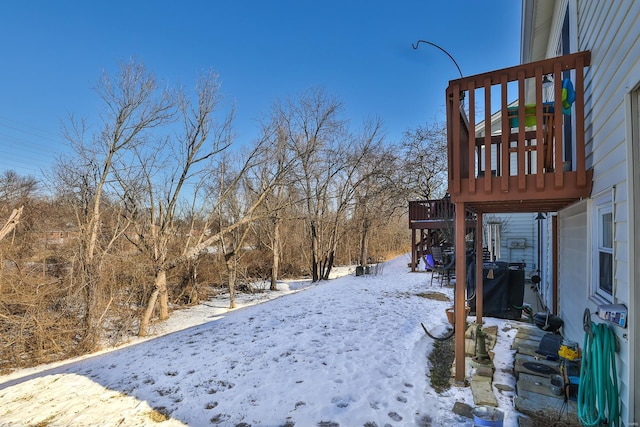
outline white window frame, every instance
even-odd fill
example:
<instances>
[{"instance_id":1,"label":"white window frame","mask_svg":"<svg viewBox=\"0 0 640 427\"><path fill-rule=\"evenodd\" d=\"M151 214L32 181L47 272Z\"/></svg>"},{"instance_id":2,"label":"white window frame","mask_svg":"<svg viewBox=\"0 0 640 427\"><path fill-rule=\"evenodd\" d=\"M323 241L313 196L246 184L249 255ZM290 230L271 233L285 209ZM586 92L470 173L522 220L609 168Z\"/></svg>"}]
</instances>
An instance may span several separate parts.
<instances>
[{"instance_id":1,"label":"white window frame","mask_svg":"<svg viewBox=\"0 0 640 427\"><path fill-rule=\"evenodd\" d=\"M593 199L592 242L592 263L591 286L590 295L598 302L602 302L609 303L613 302L614 282L615 245L614 226L615 219L613 205L613 190L608 190ZM610 268L611 292L609 292L601 286L600 279L601 270L600 265L600 260L601 254L610 254L611 262ZM604 223L605 218L610 217L610 222ZM605 227L610 228L607 232L610 235L605 235ZM607 238L608 242L604 241Z\"/></svg>"}]
</instances>

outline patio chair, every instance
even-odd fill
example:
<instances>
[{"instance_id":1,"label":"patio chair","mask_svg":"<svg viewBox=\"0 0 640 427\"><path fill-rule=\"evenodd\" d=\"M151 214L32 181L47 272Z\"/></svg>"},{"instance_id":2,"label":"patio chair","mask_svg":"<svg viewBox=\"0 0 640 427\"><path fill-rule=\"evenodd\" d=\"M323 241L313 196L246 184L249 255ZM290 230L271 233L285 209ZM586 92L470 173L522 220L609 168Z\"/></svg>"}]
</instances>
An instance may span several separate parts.
<instances>
[{"instance_id":1,"label":"patio chair","mask_svg":"<svg viewBox=\"0 0 640 427\"><path fill-rule=\"evenodd\" d=\"M432 247L431 250L434 265L432 271L433 273L431 277L431 285L433 285L433 277L437 274L439 278L441 287L443 286L443 280L446 276L447 284L450 284L451 273L455 267L455 255L445 256L441 247Z\"/></svg>"}]
</instances>

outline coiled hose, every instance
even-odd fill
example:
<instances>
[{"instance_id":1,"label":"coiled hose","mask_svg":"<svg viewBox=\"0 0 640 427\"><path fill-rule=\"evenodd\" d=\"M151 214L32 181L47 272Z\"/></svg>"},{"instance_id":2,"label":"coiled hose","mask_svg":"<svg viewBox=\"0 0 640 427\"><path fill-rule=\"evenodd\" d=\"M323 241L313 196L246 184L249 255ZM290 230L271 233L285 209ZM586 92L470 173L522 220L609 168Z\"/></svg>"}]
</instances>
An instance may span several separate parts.
<instances>
[{"instance_id":1,"label":"coiled hose","mask_svg":"<svg viewBox=\"0 0 640 427\"><path fill-rule=\"evenodd\" d=\"M589 309L585 309L583 320L583 325L585 332L578 395L578 417L582 426L598 426L602 425L619 426L620 408L615 358L616 348L616 337L612 329L606 324L597 324L591 321Z\"/></svg>"}]
</instances>

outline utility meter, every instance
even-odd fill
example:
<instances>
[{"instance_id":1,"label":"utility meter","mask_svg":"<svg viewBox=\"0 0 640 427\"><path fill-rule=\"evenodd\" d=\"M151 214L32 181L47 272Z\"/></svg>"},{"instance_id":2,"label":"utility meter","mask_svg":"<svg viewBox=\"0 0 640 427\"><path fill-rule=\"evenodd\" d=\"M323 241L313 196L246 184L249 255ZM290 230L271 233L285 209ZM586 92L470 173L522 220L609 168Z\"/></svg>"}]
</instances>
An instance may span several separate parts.
<instances>
[{"instance_id":1,"label":"utility meter","mask_svg":"<svg viewBox=\"0 0 640 427\"><path fill-rule=\"evenodd\" d=\"M617 326L624 328L626 327L627 319L627 307L621 304L607 304L605 305L599 305L597 314L601 319L614 324Z\"/></svg>"}]
</instances>

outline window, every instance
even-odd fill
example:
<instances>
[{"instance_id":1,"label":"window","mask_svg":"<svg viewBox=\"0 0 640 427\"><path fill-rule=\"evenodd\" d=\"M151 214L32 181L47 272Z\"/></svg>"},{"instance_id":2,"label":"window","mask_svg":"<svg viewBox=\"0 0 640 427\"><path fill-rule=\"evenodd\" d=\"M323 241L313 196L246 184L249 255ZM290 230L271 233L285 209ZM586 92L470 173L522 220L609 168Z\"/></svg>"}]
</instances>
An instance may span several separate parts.
<instances>
[{"instance_id":1,"label":"window","mask_svg":"<svg viewBox=\"0 0 640 427\"><path fill-rule=\"evenodd\" d=\"M599 270L598 285L600 291L604 291L607 295L611 296L613 287L613 277L612 273L613 261L613 243L612 234L613 228L612 213L609 208L609 212L601 212L599 217L600 227L599 243L598 248L599 257L598 268Z\"/></svg>"},{"instance_id":2,"label":"window","mask_svg":"<svg viewBox=\"0 0 640 427\"><path fill-rule=\"evenodd\" d=\"M612 300L613 290L613 262L614 258L613 243L614 240L613 229L614 222L611 195L607 195L596 199L596 204L594 214L594 251L593 266L594 270L593 279L593 294L598 297L604 299L608 302Z\"/></svg>"}]
</instances>

